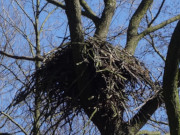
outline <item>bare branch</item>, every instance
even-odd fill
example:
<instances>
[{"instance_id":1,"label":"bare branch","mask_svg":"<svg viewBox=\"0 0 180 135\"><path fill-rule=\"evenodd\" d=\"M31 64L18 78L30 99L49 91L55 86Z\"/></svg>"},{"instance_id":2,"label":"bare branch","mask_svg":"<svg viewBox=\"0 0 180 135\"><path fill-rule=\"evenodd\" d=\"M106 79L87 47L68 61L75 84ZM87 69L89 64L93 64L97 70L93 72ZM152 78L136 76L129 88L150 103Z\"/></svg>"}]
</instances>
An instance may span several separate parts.
<instances>
[{"instance_id":1,"label":"bare branch","mask_svg":"<svg viewBox=\"0 0 180 135\"><path fill-rule=\"evenodd\" d=\"M138 35L138 29L141 21L148 9L151 5L153 2L153 0L142 0L142 1L139 6L137 10L135 12L130 21L127 33L127 41L125 49L129 52L129 53L134 54L135 50L139 40L140 40L140 37Z\"/></svg>"},{"instance_id":2,"label":"bare branch","mask_svg":"<svg viewBox=\"0 0 180 135\"><path fill-rule=\"evenodd\" d=\"M98 24L96 27L95 35L96 37L105 38L107 37L108 32L111 21L114 14L114 12L116 8L116 0L104 0L105 6L104 10L103 11L102 15Z\"/></svg>"},{"instance_id":3,"label":"bare branch","mask_svg":"<svg viewBox=\"0 0 180 135\"><path fill-rule=\"evenodd\" d=\"M44 4L44 5L39 12L39 15L41 13L48 4L48 2Z\"/></svg>"},{"instance_id":4,"label":"bare branch","mask_svg":"<svg viewBox=\"0 0 180 135\"><path fill-rule=\"evenodd\" d=\"M142 128L147 121L149 120L152 115L162 103L162 100L160 96L160 92L157 94L145 103L134 117L130 120L130 124L129 129L131 129L135 132L134 133L138 132L138 130Z\"/></svg>"},{"instance_id":5,"label":"bare branch","mask_svg":"<svg viewBox=\"0 0 180 135\"><path fill-rule=\"evenodd\" d=\"M152 46L155 52L160 56L163 61L167 60L165 58L155 46L154 40L152 35L150 33L149 36L151 38L151 42L149 39L145 38Z\"/></svg>"},{"instance_id":6,"label":"bare branch","mask_svg":"<svg viewBox=\"0 0 180 135\"><path fill-rule=\"evenodd\" d=\"M22 132L26 135L28 135L28 134L22 126L18 124L14 119L13 121L13 118L7 114L1 111L0 112L0 113L4 115L5 116L18 127L19 127Z\"/></svg>"},{"instance_id":7,"label":"bare branch","mask_svg":"<svg viewBox=\"0 0 180 135\"><path fill-rule=\"evenodd\" d=\"M12 73L12 74L15 78L17 80L25 86L26 85L23 81L19 79L17 75L8 67L2 64L0 64L2 66L7 70Z\"/></svg>"},{"instance_id":8,"label":"bare branch","mask_svg":"<svg viewBox=\"0 0 180 135\"><path fill-rule=\"evenodd\" d=\"M151 21L148 25L149 28L155 20L156 20L160 13L163 6L165 2L165 0L163 0L158 11L156 15Z\"/></svg>"},{"instance_id":9,"label":"bare branch","mask_svg":"<svg viewBox=\"0 0 180 135\"><path fill-rule=\"evenodd\" d=\"M146 30L139 34L139 38L141 38L148 34L157 30L169 24L178 20L180 20L180 14L167 20L155 26L147 28Z\"/></svg>"},{"instance_id":10,"label":"bare branch","mask_svg":"<svg viewBox=\"0 0 180 135\"><path fill-rule=\"evenodd\" d=\"M16 29L14 30L16 30L21 34L24 39L26 39L29 45L31 52L34 58L35 56L33 49L33 45L29 38L27 34L22 31L14 22L12 19L12 18L9 17L8 12L7 15L11 22L10 22L0 14L0 17L4 19L3 20L9 24L14 28Z\"/></svg>"},{"instance_id":11,"label":"bare branch","mask_svg":"<svg viewBox=\"0 0 180 135\"><path fill-rule=\"evenodd\" d=\"M94 23L96 24L94 25L97 25L99 21L99 19L96 15L88 5L85 0L80 0L80 3L82 7L83 7L85 11L82 11L82 15L87 16L85 17L91 18Z\"/></svg>"},{"instance_id":12,"label":"bare branch","mask_svg":"<svg viewBox=\"0 0 180 135\"><path fill-rule=\"evenodd\" d=\"M138 34L138 30L140 22L142 18L147 11L147 10L151 5L153 1L154 0L143 0L136 11L131 19L128 29L127 36L127 41L125 49L132 54L134 54L135 50L140 39L142 39L142 38L150 33L155 31L167 25L180 19L180 14L165 21L155 26L147 28L147 29L142 32L143 33Z\"/></svg>"},{"instance_id":13,"label":"bare branch","mask_svg":"<svg viewBox=\"0 0 180 135\"><path fill-rule=\"evenodd\" d=\"M96 26L97 24L99 20L99 19L95 14L90 8L84 0L79 1L81 2L81 4L85 11L81 11L82 15L92 20L95 24ZM45 0L48 2L61 8L65 10L66 9L66 5L63 4L63 3L53 0Z\"/></svg>"},{"instance_id":14,"label":"bare branch","mask_svg":"<svg viewBox=\"0 0 180 135\"><path fill-rule=\"evenodd\" d=\"M20 8L27 17L31 22L33 25L34 23L32 19L27 13L21 5L17 0L15 0L15 1Z\"/></svg>"},{"instance_id":15,"label":"bare branch","mask_svg":"<svg viewBox=\"0 0 180 135\"><path fill-rule=\"evenodd\" d=\"M48 2L61 8L64 9L66 8L66 6L60 2L59 2L55 0L45 0Z\"/></svg>"},{"instance_id":16,"label":"bare branch","mask_svg":"<svg viewBox=\"0 0 180 135\"><path fill-rule=\"evenodd\" d=\"M150 121L154 122L159 124L168 125L168 123L162 121L158 121L151 118L150 117Z\"/></svg>"},{"instance_id":17,"label":"bare branch","mask_svg":"<svg viewBox=\"0 0 180 135\"><path fill-rule=\"evenodd\" d=\"M50 16L53 14L51 13L55 13L54 12L57 8L58 7L55 8L47 15L40 28L39 33L41 33L45 24Z\"/></svg>"},{"instance_id":18,"label":"bare branch","mask_svg":"<svg viewBox=\"0 0 180 135\"><path fill-rule=\"evenodd\" d=\"M24 56L17 56L6 53L2 51L0 51L0 54L11 58L23 60L37 61L43 61L43 57L33 57L35 58Z\"/></svg>"}]
</instances>

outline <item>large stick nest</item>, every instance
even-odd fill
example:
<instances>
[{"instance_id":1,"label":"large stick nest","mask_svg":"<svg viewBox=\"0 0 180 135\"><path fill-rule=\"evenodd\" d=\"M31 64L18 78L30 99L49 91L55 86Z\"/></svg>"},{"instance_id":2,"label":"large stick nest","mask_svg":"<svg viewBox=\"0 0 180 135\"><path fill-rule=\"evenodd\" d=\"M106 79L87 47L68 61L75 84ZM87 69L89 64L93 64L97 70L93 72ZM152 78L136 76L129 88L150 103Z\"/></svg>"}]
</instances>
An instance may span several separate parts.
<instances>
[{"instance_id":1,"label":"large stick nest","mask_svg":"<svg viewBox=\"0 0 180 135\"><path fill-rule=\"evenodd\" d=\"M78 76L75 70L75 66L78 66L85 63L88 67L90 73L94 77L88 82L91 82L97 90L94 90L92 95L88 100L93 100L93 106L99 107L106 106L102 104L106 104L107 107L110 100L116 103L113 104L124 110L121 108L125 108L125 103L128 99L129 95L133 94L137 97L138 96L142 96L144 92L143 89L147 86L155 90L155 86L154 86L148 71L136 58L128 53L124 50L117 47L112 46L110 43L96 39L91 38L82 43L68 43L52 52L47 55L40 69L33 74L31 80L28 84L23 90L18 93L15 99L16 103L31 98L34 92L38 90L39 95L40 95L43 114L46 116L56 113L62 112L63 116L60 118L63 118L75 112L79 112L82 108L80 98L81 92L77 90L77 84L78 80L81 75ZM79 44L84 47L82 47L82 55L83 60L73 65L74 58L72 56L73 49L72 49L75 44ZM135 91L139 88L142 91Z\"/></svg>"}]
</instances>

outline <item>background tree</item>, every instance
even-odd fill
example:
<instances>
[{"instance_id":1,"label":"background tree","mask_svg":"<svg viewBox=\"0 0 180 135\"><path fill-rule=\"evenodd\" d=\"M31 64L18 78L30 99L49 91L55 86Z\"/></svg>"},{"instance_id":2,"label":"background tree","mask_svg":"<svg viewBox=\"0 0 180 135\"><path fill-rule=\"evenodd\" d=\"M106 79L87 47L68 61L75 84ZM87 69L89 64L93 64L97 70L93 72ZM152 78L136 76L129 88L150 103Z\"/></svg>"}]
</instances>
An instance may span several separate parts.
<instances>
[{"instance_id":1,"label":"background tree","mask_svg":"<svg viewBox=\"0 0 180 135\"><path fill-rule=\"evenodd\" d=\"M174 26L174 22L180 19L179 11L177 10L167 10L170 6L166 7L171 2L163 0L155 3L153 0L131 1L131 2L124 0L120 1L112 0L107 0L96 2L80 0L71 0L59 1L51 0L34 2L33 0L24 2L16 1L11 1L17 3L18 8L14 8L15 13L7 12L7 5L2 3L1 19L3 24L1 28L2 38L6 39L2 45L2 66L1 73L9 72L9 77L7 85L2 85L3 91L10 89L11 79L14 84L12 88L17 91L14 102L19 106L11 106L9 110L5 114L6 118L18 109L26 109L35 114L33 118L31 114L22 112L23 116L27 116L33 120L22 124L24 129L29 133L56 134L62 126L68 127L68 131L72 133L75 131L72 122L79 117L80 112L85 112L89 119L81 132L85 134L90 119L102 134L136 134L149 120L166 125L166 123L156 121L150 117L162 103L161 97L162 77L162 70L165 58L168 43ZM64 38L60 32L54 33L50 36L51 32L43 33L40 24L44 24L40 21L46 13L58 6L58 12L51 14L61 16L64 24L68 24L69 28L69 32L63 27L56 27L62 30L66 36ZM30 50L32 57L27 57L25 50L21 51L21 56L14 54L18 47L17 37L19 33L25 38ZM31 32L30 26L24 28L25 24L21 26L18 19L19 11L21 11L31 23L34 31ZM151 60L148 58L153 55L162 59L157 60L158 64L147 67ZM125 49L114 48L111 44L117 44L119 41ZM46 34L49 35L49 42L53 47L49 46L45 40ZM36 63L35 67L31 67L32 63L19 60L30 60ZM5 63L5 59L9 59L9 56L15 60L10 60L10 64ZM34 12L29 12L29 6L29 2ZM178 5L178 1L174 0L174 8ZM15 24L11 18L15 16L17 21ZM29 39L26 33L30 33L33 37ZM67 16L67 21L62 14L65 12ZM28 124L33 122L33 127L28 127ZM134 53L141 62L132 56ZM128 19L121 24L122 18ZM48 22L55 22L56 18ZM10 30L13 35L7 34ZM44 25L49 29L52 28L47 25ZM107 61L102 59L102 54ZM54 38L56 34L60 38ZM17 112L15 116L21 116ZM144 61L146 67L142 66ZM31 19L33 14L35 19ZM8 29L6 29L6 24L8 24ZM25 101L21 105L20 101ZM39 19L41 12L42 18ZM22 78L20 73L25 76ZM167 12L173 11L173 14ZM6 50L7 45L10 48ZM8 68L8 67L16 69L14 70ZM13 119L19 120L13 116ZM96 9L95 5L99 5ZM35 74L31 76L35 70ZM70 88L65 87L70 85ZM10 17L6 15L13 15Z\"/></svg>"},{"instance_id":2,"label":"background tree","mask_svg":"<svg viewBox=\"0 0 180 135\"><path fill-rule=\"evenodd\" d=\"M47 15L43 15L43 21L39 22L40 16L44 11L48 3L41 3L41 6L39 0L35 1L30 1L31 3L29 4L25 3L29 1L23 2L15 0L13 1L5 2L1 1L2 7L1 18L2 22L1 25L2 39L4 39L4 42L2 42L1 47L3 51L1 51L2 56L2 73L8 72L8 71L12 73L11 76L15 80L13 85L13 89L16 88L15 84L20 86L25 84L24 79L28 81L29 75L32 70L38 70L41 64L39 63L44 59L41 55L42 52L40 42L42 42L42 33L46 33L45 32L44 26L50 16L57 8L46 10ZM32 105L33 109L32 113L33 117L32 123L33 127L26 127L32 129L31 133L38 135L40 128L40 117L39 106L40 102L38 92L38 75L36 78L36 90L34 91L35 95L33 99ZM11 121L15 127L18 127L23 134L28 134L24 128L14 120L19 118L15 116L11 117L10 115L5 113L6 112L1 112L1 114ZM21 36L23 40L23 48L29 50L23 52L25 56L19 56L13 53L18 53L17 48L13 45L15 41L18 48L19 41L18 43L18 37L21 41ZM9 61L11 66L9 69L7 62L3 64L3 62L7 60L3 57L5 56L9 57L8 61ZM7 86L4 88L8 90L11 85L11 80L6 78L8 81ZM25 8L27 6L31 6L32 13L27 12ZM19 117L24 120L26 119L23 117L31 118L32 116L29 117L29 113ZM18 111L14 107L12 112L7 111L12 115L13 111ZM11 5L9 10L5 7L10 5L8 4L12 4L12 8ZM23 108L24 109L20 111L24 111L27 109ZM6 52L10 49L10 53ZM7 102L3 106L7 106ZM12 15L11 11L15 12ZM10 27L11 31L7 30ZM32 64L36 66L29 66ZM25 123L21 125L26 126ZM28 121L26 124L30 124ZM16 70L11 70L14 68ZM2 80L4 77L2 75ZM30 55L29 57L26 55ZM21 115L17 113L17 115ZM32 28L32 30L29 29Z\"/></svg>"}]
</instances>

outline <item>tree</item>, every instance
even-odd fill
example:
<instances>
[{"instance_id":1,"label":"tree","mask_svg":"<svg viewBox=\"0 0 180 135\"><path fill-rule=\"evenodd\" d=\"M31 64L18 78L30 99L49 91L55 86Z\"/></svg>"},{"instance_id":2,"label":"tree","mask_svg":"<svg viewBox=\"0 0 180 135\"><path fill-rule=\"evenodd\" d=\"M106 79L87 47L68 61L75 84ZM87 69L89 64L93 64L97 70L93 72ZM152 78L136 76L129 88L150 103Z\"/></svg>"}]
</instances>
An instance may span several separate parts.
<instances>
[{"instance_id":1,"label":"tree","mask_svg":"<svg viewBox=\"0 0 180 135\"><path fill-rule=\"evenodd\" d=\"M179 46L180 42L178 37L180 33L179 34L180 28L180 22L178 22L173 34L171 40L168 50L164 73L163 84L164 98L167 111L170 129L170 133L173 134L180 134L180 125L179 121L180 117L180 108L179 99L178 88L179 72L180 54L180 48Z\"/></svg>"},{"instance_id":2,"label":"tree","mask_svg":"<svg viewBox=\"0 0 180 135\"><path fill-rule=\"evenodd\" d=\"M141 41L145 42L145 40L151 44L154 51L164 60L164 56L156 48L154 43L158 41L157 37L162 39L163 35L158 36L154 32L158 30L162 33L164 27L167 25L180 19L179 14L159 23L157 21L166 0L162 0L155 16L151 17L154 12L150 11L154 0L143 0L139 3L130 20L127 29L127 38L124 50L117 48L112 45L112 40L108 41L108 39L114 39L121 35L124 31L123 30L112 36L108 34L112 20L116 10L123 2L128 5L127 1L103 0L103 9L98 16L87 3L91 3L83 0L66 0L62 2L53 0L47 0L47 2L59 7L65 11L67 17L69 29L70 42L64 43L68 37L63 38L61 46L58 47L43 57L40 52L39 47L38 18L40 10L39 7L39 1L37 0L36 5L35 21L34 25L36 38L36 56L30 57L21 57L9 54L1 50L1 55L17 59L35 60L36 64L36 69L27 83L23 84L24 87L19 91L13 101L12 105L19 105L23 100L27 104L31 111L31 97L35 97L35 115L34 134L38 134L43 126L48 127L46 131L40 131L45 134L50 132L54 134L64 119L64 124L71 123L75 116L82 111L86 114L102 134L109 135L135 134L145 125L152 115L162 103L162 90L161 79L158 80L158 77L153 77L152 73L138 60L133 56L137 47ZM85 29L82 16L88 18L90 26ZM166 90L166 81L163 81L163 89ZM166 67L165 70L164 80L167 79L166 74ZM168 97L168 93L165 97L166 104ZM89 29L94 31L89 33ZM43 60L42 65L39 62ZM135 111L131 111L132 107ZM146 23L146 26L141 25ZM177 72L176 75L177 82Z\"/></svg>"},{"instance_id":3,"label":"tree","mask_svg":"<svg viewBox=\"0 0 180 135\"><path fill-rule=\"evenodd\" d=\"M40 17L39 17L44 11L48 3L44 3L40 5L40 1L39 0L33 1L31 1L32 10L34 14L34 18L30 17L33 15L28 14L28 13L25 8L26 4L20 1L16 0L9 3L13 5L13 6L12 10L16 12L12 15L16 17L15 18L11 17L10 11L7 9L2 10L2 12L1 17L3 22L2 23L1 27L2 33L6 40L5 45L6 46L1 45L4 50L8 50L5 48L11 48L12 46L11 40L13 41L17 36L18 35L22 36L25 40L24 46L26 49L26 45L29 46L28 50L29 48L30 55L33 57L23 56L19 56L6 53L6 51L1 51L2 57L6 56L13 59L12 62L16 61L14 65L12 63L12 67L14 67L18 66L20 70L17 72L20 72L24 76L26 80L28 80L29 72L33 69L29 68L27 73L26 69L21 67L21 64L18 63L18 60L26 60L32 64L32 62L35 66L35 70L39 69L41 64L40 64L43 59L41 55L42 52L40 42L40 36L44 30L44 26L50 16L57 8L55 8L51 11L45 11L48 13L43 21L39 22ZM40 121L40 113L39 106L41 101L39 100L38 85L38 81L39 79L37 75L35 86L36 84L36 89L34 92L35 97L34 98L33 105L35 109L32 112L34 117L33 122L32 133L36 135L39 135ZM5 116L14 124L25 134L28 134L23 127L18 124L13 118L4 112L0 113ZM15 69L15 71L13 71L6 66L3 62L4 59L2 59L2 65L4 66L4 70L8 70L15 76L16 80L22 83L23 83L19 77L19 76ZM21 18L25 22L30 24L29 28L28 26L27 28L26 25L21 22ZM9 35L8 28L13 29L10 31L14 34L12 34L12 39ZM32 26L32 33L34 34L28 34L30 26L31 26ZM24 17L19 17L21 13L23 13ZM5 5L2 1L2 7L3 9ZM12 52L14 51L12 47ZM8 2L5 4L9 4ZM21 25L17 24L20 23ZM33 35L34 37L31 36Z\"/></svg>"}]
</instances>

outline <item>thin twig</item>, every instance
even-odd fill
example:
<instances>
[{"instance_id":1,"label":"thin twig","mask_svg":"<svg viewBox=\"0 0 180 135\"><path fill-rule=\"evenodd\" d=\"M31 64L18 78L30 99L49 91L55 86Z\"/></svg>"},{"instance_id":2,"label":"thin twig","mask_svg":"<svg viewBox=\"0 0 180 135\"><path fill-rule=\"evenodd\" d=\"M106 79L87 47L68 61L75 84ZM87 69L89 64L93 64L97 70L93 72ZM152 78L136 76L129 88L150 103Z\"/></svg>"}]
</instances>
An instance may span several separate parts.
<instances>
[{"instance_id":1,"label":"thin twig","mask_svg":"<svg viewBox=\"0 0 180 135\"><path fill-rule=\"evenodd\" d=\"M0 114L3 114L5 116L18 127L20 128L22 132L26 135L28 135L28 134L23 127L16 122L15 123L15 119L14 121L13 118L7 114L1 111L0 110Z\"/></svg>"}]
</instances>

